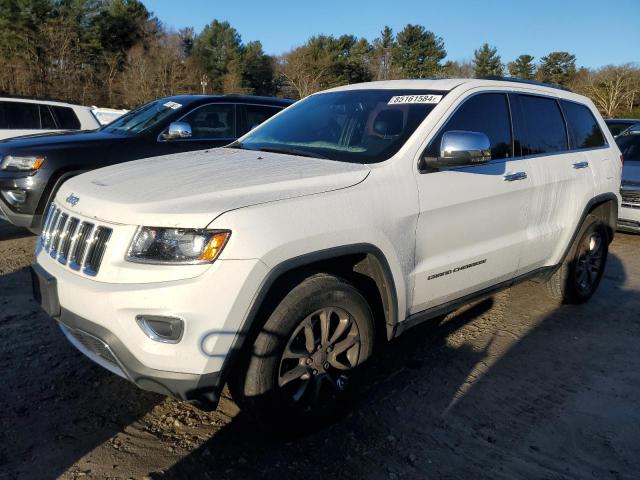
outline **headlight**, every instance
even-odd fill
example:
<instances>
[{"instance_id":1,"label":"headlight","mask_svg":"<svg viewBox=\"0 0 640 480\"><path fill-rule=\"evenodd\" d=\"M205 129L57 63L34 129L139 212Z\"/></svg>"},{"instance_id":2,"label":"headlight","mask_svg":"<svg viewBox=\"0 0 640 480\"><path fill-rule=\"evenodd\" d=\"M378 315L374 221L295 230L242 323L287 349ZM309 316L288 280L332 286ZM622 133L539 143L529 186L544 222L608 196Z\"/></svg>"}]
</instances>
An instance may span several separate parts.
<instances>
[{"instance_id":1,"label":"headlight","mask_svg":"<svg viewBox=\"0 0 640 480\"><path fill-rule=\"evenodd\" d=\"M36 156L21 156L5 155L0 164L0 170L8 170L33 171L38 170L44 162L44 158Z\"/></svg>"},{"instance_id":2,"label":"headlight","mask_svg":"<svg viewBox=\"0 0 640 480\"><path fill-rule=\"evenodd\" d=\"M224 247L231 234L229 231L213 230L140 227L134 238L127 255L127 260L132 262L160 264L192 264L211 263L216 259Z\"/></svg>"}]
</instances>

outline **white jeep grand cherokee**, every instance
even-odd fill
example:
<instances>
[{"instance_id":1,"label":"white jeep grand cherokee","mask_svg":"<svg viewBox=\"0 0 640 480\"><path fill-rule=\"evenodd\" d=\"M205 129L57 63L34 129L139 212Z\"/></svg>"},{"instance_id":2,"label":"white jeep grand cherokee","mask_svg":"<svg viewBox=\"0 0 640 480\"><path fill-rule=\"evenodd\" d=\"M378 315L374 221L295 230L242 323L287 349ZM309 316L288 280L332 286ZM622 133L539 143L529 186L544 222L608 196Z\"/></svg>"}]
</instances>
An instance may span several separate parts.
<instances>
[{"instance_id":1,"label":"white jeep grand cherokee","mask_svg":"<svg viewBox=\"0 0 640 480\"><path fill-rule=\"evenodd\" d=\"M213 408L226 381L237 399L252 412L272 421L285 413L309 420L323 417L346 397L356 369L372 355L375 339L392 339L413 325L526 279L546 280L551 294L573 304L588 300L599 285L616 225L621 171L620 152L594 105L585 97L540 84L501 80L444 79L379 82L346 86L315 94L293 105L226 148L178 154L122 164L83 174L65 183L50 208L33 270L34 288L43 308L57 321L70 342L92 360L141 387Z\"/></svg>"}]
</instances>

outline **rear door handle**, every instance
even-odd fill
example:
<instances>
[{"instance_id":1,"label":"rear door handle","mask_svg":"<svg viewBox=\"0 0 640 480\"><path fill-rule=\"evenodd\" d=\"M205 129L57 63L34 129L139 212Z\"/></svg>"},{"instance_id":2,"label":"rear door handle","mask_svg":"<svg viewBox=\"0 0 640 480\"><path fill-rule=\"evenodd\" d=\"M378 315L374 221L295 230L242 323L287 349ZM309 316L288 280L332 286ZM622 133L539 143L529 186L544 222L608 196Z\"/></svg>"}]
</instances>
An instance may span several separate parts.
<instances>
[{"instance_id":1,"label":"rear door handle","mask_svg":"<svg viewBox=\"0 0 640 480\"><path fill-rule=\"evenodd\" d=\"M514 173L509 173L505 174L503 178L504 178L505 181L510 181L523 180L527 178L527 174L524 172L516 172Z\"/></svg>"},{"instance_id":2,"label":"rear door handle","mask_svg":"<svg viewBox=\"0 0 640 480\"><path fill-rule=\"evenodd\" d=\"M587 168L589 165L588 161L581 161L583 162L578 162L573 164L573 168L576 169L580 169Z\"/></svg>"}]
</instances>

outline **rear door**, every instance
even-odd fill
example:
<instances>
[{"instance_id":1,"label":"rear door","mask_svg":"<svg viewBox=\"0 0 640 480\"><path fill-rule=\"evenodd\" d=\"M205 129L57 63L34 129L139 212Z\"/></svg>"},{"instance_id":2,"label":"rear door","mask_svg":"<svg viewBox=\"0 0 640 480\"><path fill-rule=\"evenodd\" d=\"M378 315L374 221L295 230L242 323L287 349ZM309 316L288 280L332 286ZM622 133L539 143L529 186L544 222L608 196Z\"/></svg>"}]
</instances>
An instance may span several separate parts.
<instances>
[{"instance_id":1,"label":"rear door","mask_svg":"<svg viewBox=\"0 0 640 480\"><path fill-rule=\"evenodd\" d=\"M559 100L549 96L526 94L514 94L510 96L514 114L514 129L516 141L516 154L529 159L532 189L529 205L527 232L527 247L523 252L520 270L520 274L553 264L566 246L585 205L586 199L592 195L594 185L588 157L583 151L570 149L570 135Z\"/></svg>"},{"instance_id":2,"label":"rear door","mask_svg":"<svg viewBox=\"0 0 640 480\"><path fill-rule=\"evenodd\" d=\"M487 164L420 172L416 176L419 194L419 215L416 233L414 293L411 309L412 314L450 301L512 279L519 266L519 259L526 241L527 208L531 184L527 159L513 159L513 143L508 96L500 92L480 92L462 101L429 144L425 156L438 156L442 134L451 130L482 132L490 138L492 158Z\"/></svg>"}]
</instances>

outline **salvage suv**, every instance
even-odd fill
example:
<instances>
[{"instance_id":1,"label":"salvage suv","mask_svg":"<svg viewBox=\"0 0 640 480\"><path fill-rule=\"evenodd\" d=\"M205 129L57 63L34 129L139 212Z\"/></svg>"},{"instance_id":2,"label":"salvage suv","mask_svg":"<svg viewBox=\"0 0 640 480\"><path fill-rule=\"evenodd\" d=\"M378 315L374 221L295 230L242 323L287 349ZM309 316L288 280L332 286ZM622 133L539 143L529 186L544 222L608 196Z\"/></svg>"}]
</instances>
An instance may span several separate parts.
<instances>
[{"instance_id":1,"label":"salvage suv","mask_svg":"<svg viewBox=\"0 0 640 480\"><path fill-rule=\"evenodd\" d=\"M546 281L550 295L567 303L587 302L599 285L616 225L621 171L620 152L600 115L587 97L535 83L475 79L444 79L375 82L341 87L308 96L225 148L176 154L112 166L75 177L64 184L48 211L33 270L35 295L72 344L92 360L142 388L214 408L226 382L237 401L262 420L297 419L296 426L324 418L347 400L360 366L370 358L378 341L391 340L412 326L524 280Z\"/></svg>"}]
</instances>

